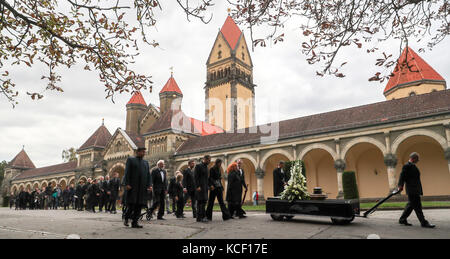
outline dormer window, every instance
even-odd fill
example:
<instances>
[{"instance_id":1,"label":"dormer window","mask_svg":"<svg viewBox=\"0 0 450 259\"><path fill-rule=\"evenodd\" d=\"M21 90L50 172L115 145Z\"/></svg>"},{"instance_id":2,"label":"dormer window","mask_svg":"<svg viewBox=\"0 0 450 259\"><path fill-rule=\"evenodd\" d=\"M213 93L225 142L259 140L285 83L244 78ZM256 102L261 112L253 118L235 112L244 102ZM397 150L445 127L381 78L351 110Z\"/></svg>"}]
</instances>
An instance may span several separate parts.
<instances>
[{"instance_id":1,"label":"dormer window","mask_svg":"<svg viewBox=\"0 0 450 259\"><path fill-rule=\"evenodd\" d=\"M413 90L413 92L410 92L409 96L411 97L412 96L416 96L416 94Z\"/></svg>"}]
</instances>

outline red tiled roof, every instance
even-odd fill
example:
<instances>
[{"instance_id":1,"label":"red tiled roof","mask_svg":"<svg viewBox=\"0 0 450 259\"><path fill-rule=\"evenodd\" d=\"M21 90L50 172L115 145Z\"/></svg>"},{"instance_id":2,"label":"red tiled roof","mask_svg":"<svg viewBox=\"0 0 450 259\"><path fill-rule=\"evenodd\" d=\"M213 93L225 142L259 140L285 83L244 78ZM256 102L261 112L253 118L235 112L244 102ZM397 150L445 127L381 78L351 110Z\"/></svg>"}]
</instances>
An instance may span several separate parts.
<instances>
[{"instance_id":1,"label":"red tiled roof","mask_svg":"<svg viewBox=\"0 0 450 259\"><path fill-rule=\"evenodd\" d=\"M112 135L110 133L107 128L103 125L96 130L93 134L79 149L80 150L96 147L102 148L106 147L107 144Z\"/></svg>"},{"instance_id":2,"label":"red tiled roof","mask_svg":"<svg viewBox=\"0 0 450 259\"><path fill-rule=\"evenodd\" d=\"M56 174L65 172L75 170L77 166L77 161L74 161L66 163L60 164L39 168L27 170L18 175L14 180L19 180L23 179L36 177L45 175Z\"/></svg>"},{"instance_id":3,"label":"red tiled roof","mask_svg":"<svg viewBox=\"0 0 450 259\"><path fill-rule=\"evenodd\" d=\"M234 20L229 16L228 16L222 28L221 27L221 32L230 46L233 50L235 49L238 41L242 33L242 32L236 24Z\"/></svg>"},{"instance_id":4,"label":"red tiled roof","mask_svg":"<svg viewBox=\"0 0 450 259\"><path fill-rule=\"evenodd\" d=\"M35 166L25 151L22 149L14 158L14 159L10 161L9 166L17 168L32 169L36 168L35 167Z\"/></svg>"},{"instance_id":5,"label":"red tiled roof","mask_svg":"<svg viewBox=\"0 0 450 259\"><path fill-rule=\"evenodd\" d=\"M184 112L177 110L170 110L162 114L160 118L155 122L146 134L148 134L165 130L170 130L170 129L182 131L186 133L190 133L203 136L225 132L221 128L205 122L198 120L192 118L184 114ZM184 124L187 122L187 125Z\"/></svg>"},{"instance_id":6,"label":"red tiled roof","mask_svg":"<svg viewBox=\"0 0 450 259\"><path fill-rule=\"evenodd\" d=\"M415 96L381 102L324 113L292 119L278 122L278 140L286 140L294 138L322 134L334 132L402 121L446 114L450 114L450 90L444 90ZM188 140L177 150L176 155L182 155L208 152L214 150L221 150L240 146L261 145L262 137L272 141L270 133L262 132L259 127L257 129L253 128L247 128L244 133L224 133L192 138Z\"/></svg>"},{"instance_id":7,"label":"red tiled roof","mask_svg":"<svg viewBox=\"0 0 450 259\"><path fill-rule=\"evenodd\" d=\"M390 90L399 85L426 80L443 81L445 82L444 78L438 73L428 64L416 53L408 46L403 52L393 72L393 74L385 88L384 93L388 92Z\"/></svg>"},{"instance_id":8,"label":"red tiled roof","mask_svg":"<svg viewBox=\"0 0 450 259\"><path fill-rule=\"evenodd\" d=\"M174 76L171 76L165 85L160 92L160 93L169 92L176 92L180 94L183 94L178 86L178 85L173 77Z\"/></svg>"},{"instance_id":9,"label":"red tiled roof","mask_svg":"<svg viewBox=\"0 0 450 259\"><path fill-rule=\"evenodd\" d=\"M140 91L136 91L127 104L127 105L130 104L141 104L147 106L147 105Z\"/></svg>"},{"instance_id":10,"label":"red tiled roof","mask_svg":"<svg viewBox=\"0 0 450 259\"><path fill-rule=\"evenodd\" d=\"M204 136L220 133L223 133L224 131L223 129L217 126L210 124L206 122L202 121L192 118L190 118L191 122L191 124L195 127L196 131L197 132L201 132L201 135Z\"/></svg>"}]
</instances>

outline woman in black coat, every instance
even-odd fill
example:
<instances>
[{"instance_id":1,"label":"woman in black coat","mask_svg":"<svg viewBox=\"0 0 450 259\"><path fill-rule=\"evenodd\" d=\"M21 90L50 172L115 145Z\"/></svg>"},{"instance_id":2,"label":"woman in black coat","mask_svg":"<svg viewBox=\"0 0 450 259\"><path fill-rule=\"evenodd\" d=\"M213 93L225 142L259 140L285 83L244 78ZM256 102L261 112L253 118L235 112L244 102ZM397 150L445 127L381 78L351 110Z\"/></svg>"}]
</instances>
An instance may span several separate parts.
<instances>
[{"instance_id":1,"label":"woman in black coat","mask_svg":"<svg viewBox=\"0 0 450 259\"><path fill-rule=\"evenodd\" d=\"M242 196L242 184L241 180L237 166L237 163L232 163L228 168L227 170L228 174L228 181L226 198L228 205L229 212L231 216L237 211L242 201L241 202Z\"/></svg>"},{"instance_id":2,"label":"woman in black coat","mask_svg":"<svg viewBox=\"0 0 450 259\"><path fill-rule=\"evenodd\" d=\"M222 185L221 178L221 174L220 170L222 163L222 159L216 159L215 164L209 171L208 186L209 184L210 191L208 203L206 211L206 215L209 221L213 220L212 219L214 202L217 197L222 212L222 216L223 220L227 220L231 218L231 216L223 201L223 193L224 189Z\"/></svg>"}]
</instances>

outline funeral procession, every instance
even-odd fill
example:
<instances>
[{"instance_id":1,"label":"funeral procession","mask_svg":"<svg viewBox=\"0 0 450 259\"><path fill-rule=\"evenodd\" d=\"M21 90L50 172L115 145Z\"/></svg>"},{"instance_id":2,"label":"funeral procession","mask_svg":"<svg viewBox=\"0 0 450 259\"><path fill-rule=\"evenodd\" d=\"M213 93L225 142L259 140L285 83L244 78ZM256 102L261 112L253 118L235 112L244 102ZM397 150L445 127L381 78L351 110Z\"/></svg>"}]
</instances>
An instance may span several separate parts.
<instances>
[{"instance_id":1,"label":"funeral procession","mask_svg":"<svg viewBox=\"0 0 450 259\"><path fill-rule=\"evenodd\" d=\"M221 1L213 0L191 1L108 1L98 0L42 1L0 0L0 143L0 239L177 239L167 250L167 255L279 255L284 245L270 242L280 239L450 239L450 93L445 80L450 77L449 34L450 7L445 0L427 1L398 0L394 1Z\"/></svg>"}]
</instances>

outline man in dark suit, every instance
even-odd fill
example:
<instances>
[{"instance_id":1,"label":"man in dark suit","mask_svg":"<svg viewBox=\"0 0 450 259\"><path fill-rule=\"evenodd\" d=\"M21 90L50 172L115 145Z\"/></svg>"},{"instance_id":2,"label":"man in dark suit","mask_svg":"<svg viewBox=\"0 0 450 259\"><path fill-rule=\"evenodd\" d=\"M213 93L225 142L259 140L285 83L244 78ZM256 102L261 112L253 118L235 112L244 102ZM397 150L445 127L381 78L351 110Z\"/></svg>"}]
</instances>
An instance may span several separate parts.
<instances>
[{"instance_id":1,"label":"man in dark suit","mask_svg":"<svg viewBox=\"0 0 450 259\"><path fill-rule=\"evenodd\" d=\"M167 194L167 174L164 168L165 165L163 160L159 160L156 168L152 170L151 174L153 183L153 199L154 201L152 206L150 209L151 215L153 215L153 211L159 206L157 218L159 220L166 220L163 218L165 207L165 198Z\"/></svg>"},{"instance_id":2,"label":"man in dark suit","mask_svg":"<svg viewBox=\"0 0 450 259\"><path fill-rule=\"evenodd\" d=\"M245 173L242 167L243 162L241 161L243 160L239 159L236 161L237 164L239 175L241 183L241 193L242 191L242 187L244 187L246 193L249 190L245 181ZM242 203L239 203L239 205L236 209L236 216L238 216L239 218L243 218L247 217L243 214L246 214L244 210L242 208ZM231 216L233 216L232 214Z\"/></svg>"},{"instance_id":3,"label":"man in dark suit","mask_svg":"<svg viewBox=\"0 0 450 259\"><path fill-rule=\"evenodd\" d=\"M143 228L138 223L142 208L146 203L147 192L152 190L151 186L152 184L152 180L149 169L150 169L149 165L147 161L143 159L145 152L146 148L143 147L138 148L136 157L129 157L126 162L125 173L123 183L125 187L126 204L128 208L126 211L124 219L124 225L128 227L128 220L132 218L132 228Z\"/></svg>"},{"instance_id":4,"label":"man in dark suit","mask_svg":"<svg viewBox=\"0 0 450 259\"><path fill-rule=\"evenodd\" d=\"M274 192L274 196L279 196L283 191L287 181L286 178L286 174L283 169L284 167L284 161L280 161L277 167L277 168L274 169L273 174L273 183L274 187L273 188Z\"/></svg>"},{"instance_id":5,"label":"man in dark suit","mask_svg":"<svg viewBox=\"0 0 450 259\"><path fill-rule=\"evenodd\" d=\"M143 228L138 223L139 218L141 215L142 207L147 203L146 198L147 197L146 193L152 190L152 179L150 173L150 167L147 162L144 158L146 147L141 147L137 149L136 157L129 157L126 164L125 169L125 173L123 183L125 185L126 199L126 203L128 208L125 214L124 225L128 227L128 220L131 219L132 220L131 225L132 228Z\"/></svg>"},{"instance_id":6,"label":"man in dark suit","mask_svg":"<svg viewBox=\"0 0 450 259\"><path fill-rule=\"evenodd\" d=\"M191 203L192 207L193 217L196 218L197 211L197 207L195 193L194 173L193 170L195 166L195 161L191 159L188 163L188 168L187 168L182 172L183 176L183 180L182 184L184 187L184 202L186 203L189 198L191 199Z\"/></svg>"},{"instance_id":7,"label":"man in dark suit","mask_svg":"<svg viewBox=\"0 0 450 259\"><path fill-rule=\"evenodd\" d=\"M413 210L414 210L420 222L422 227L430 228L434 228L435 226L426 221L422 211L421 199L420 197L423 193L422 187L420 179L420 172L415 164L419 161L419 155L415 152L410 155L408 163L403 166L398 183L398 187L399 191L403 191L403 187L406 183L406 192L408 196L408 203L405 208L404 211L399 220L399 223L407 226L411 226L411 224L407 222L407 219Z\"/></svg>"},{"instance_id":8,"label":"man in dark suit","mask_svg":"<svg viewBox=\"0 0 450 259\"><path fill-rule=\"evenodd\" d=\"M119 194L120 183L119 174L116 172L111 180L110 180L108 188L110 192L109 198L110 196L110 201L108 205L109 206L108 210L113 214L116 214L116 204Z\"/></svg>"},{"instance_id":9,"label":"man in dark suit","mask_svg":"<svg viewBox=\"0 0 450 259\"><path fill-rule=\"evenodd\" d=\"M211 162L211 158L209 155L205 155L201 163L196 165L194 171L194 179L196 192L197 206L197 215L196 222L203 222L205 223L209 221L206 217L206 212L205 208L208 198L208 166Z\"/></svg>"},{"instance_id":10,"label":"man in dark suit","mask_svg":"<svg viewBox=\"0 0 450 259\"><path fill-rule=\"evenodd\" d=\"M84 181L82 180L80 180L78 185L77 186L75 191L76 201L76 207L78 211L82 211L83 210L83 206L84 202L83 198L85 194L84 191Z\"/></svg>"}]
</instances>

